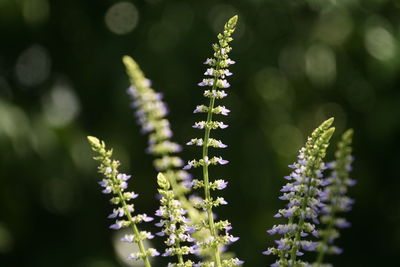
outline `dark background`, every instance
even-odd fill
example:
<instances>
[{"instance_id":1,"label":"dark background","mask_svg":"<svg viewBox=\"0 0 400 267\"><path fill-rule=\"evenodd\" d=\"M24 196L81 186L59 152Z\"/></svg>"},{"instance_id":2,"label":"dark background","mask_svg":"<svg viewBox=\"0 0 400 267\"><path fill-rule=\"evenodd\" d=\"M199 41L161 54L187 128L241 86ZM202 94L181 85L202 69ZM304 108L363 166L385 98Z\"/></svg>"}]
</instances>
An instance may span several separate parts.
<instances>
[{"instance_id":1,"label":"dark background","mask_svg":"<svg viewBox=\"0 0 400 267\"><path fill-rule=\"evenodd\" d=\"M232 67L230 96L222 103L233 111L224 121L231 127L215 135L230 146L220 154L232 162L225 167L211 169L213 177L229 179L229 186L222 194L230 204L217 210L220 217L229 219L233 225L233 234L241 237L231 248L250 267L266 266L274 261L274 257L260 255L274 241L265 231L280 221L271 216L284 205L278 198L283 176L289 173L287 165L293 162L306 137L323 119L334 116L337 130L328 158L332 159L332 152L341 133L350 127L355 129L354 153L356 160L352 176L359 182L349 193L357 202L348 217L354 226L344 231L337 244L344 249L344 255L328 258L336 266L397 266L394 261L400 251L399 145L400 115L400 3L394 0L294 0L168 1L156 0L119 2L102 0L91 1L1 0L0 5L0 267L28 266L37 267L55 266L110 267L125 266L115 253L113 234L108 228L110 222L105 218L112 208L96 183L99 179L85 135L95 135L107 141L123 164L121 169L134 175L130 186L142 196L135 203L138 211L152 214L157 206L155 176L150 156L145 154L146 137L141 135L133 117L126 91L128 81L120 58L126 53L137 60L157 90L163 92L171 110L169 117L175 134L174 140L183 143L201 134L190 126L202 116L192 114L194 107L205 102L197 85L206 67L201 64L212 53L210 45L226 19L237 13L240 18L231 56L238 63ZM201 152L189 146L181 155L186 161ZM154 266L166 266L160 259Z\"/></svg>"}]
</instances>

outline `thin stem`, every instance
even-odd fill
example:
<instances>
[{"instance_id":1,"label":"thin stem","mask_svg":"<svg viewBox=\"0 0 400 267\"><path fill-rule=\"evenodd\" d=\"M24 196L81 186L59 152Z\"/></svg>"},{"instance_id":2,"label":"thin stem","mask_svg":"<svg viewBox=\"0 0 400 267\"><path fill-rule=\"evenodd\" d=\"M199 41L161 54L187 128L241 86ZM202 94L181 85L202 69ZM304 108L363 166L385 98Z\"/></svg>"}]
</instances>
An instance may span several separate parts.
<instances>
[{"instance_id":1,"label":"thin stem","mask_svg":"<svg viewBox=\"0 0 400 267\"><path fill-rule=\"evenodd\" d=\"M133 219L127 207L127 205L120 190L118 190L118 194L122 204L125 214L127 217L129 221L135 236L138 238L138 242L139 250L142 255L146 255L146 253L142 240L141 241L138 237L140 236L138 229L136 225L133 221ZM151 267L150 261L149 261L147 256L145 256L142 258L144 262L146 267Z\"/></svg>"},{"instance_id":2,"label":"thin stem","mask_svg":"<svg viewBox=\"0 0 400 267\"><path fill-rule=\"evenodd\" d=\"M179 264L182 264L183 267L184 262L183 257L181 253L181 250L180 241L177 240L174 245L174 249L175 247L180 253L176 255L178 259ZM172 223L170 222L172 221L168 221L167 224L166 228L170 228ZM167 205L169 208L171 205L171 200L168 200ZM169 179L172 180L174 179Z\"/></svg>"},{"instance_id":3,"label":"thin stem","mask_svg":"<svg viewBox=\"0 0 400 267\"><path fill-rule=\"evenodd\" d=\"M326 250L325 249L328 243L329 236L328 232L329 233L334 229L335 223L335 218L334 220L337 211L337 207L335 204L332 208L331 220L330 221L326 229L325 230L325 234L323 239L321 242L321 244L320 249L318 253L316 263L318 267L323 261L325 254ZM333 192L335 194L334 195L333 199L337 199L339 193L337 190ZM337 181L336 184L337 187L339 187L339 181Z\"/></svg>"},{"instance_id":4,"label":"thin stem","mask_svg":"<svg viewBox=\"0 0 400 267\"><path fill-rule=\"evenodd\" d=\"M304 224L304 217L300 216L295 237L290 255L291 261L293 267L296 260L297 254L296 254L298 250L297 243L300 242L301 236L301 231ZM310 175L307 175L308 179L307 183L308 185L306 193L301 204L301 210L304 211L306 210L308 200L310 193L311 186L311 182L314 177L313 177L315 170L315 166L316 164L310 166Z\"/></svg>"},{"instance_id":5,"label":"thin stem","mask_svg":"<svg viewBox=\"0 0 400 267\"><path fill-rule=\"evenodd\" d=\"M177 255L177 256L179 264L182 264L183 267L184 262L183 257L181 253L180 253L178 254ZM176 247L179 252L181 248L180 243L181 242L177 241L175 247Z\"/></svg>"},{"instance_id":6,"label":"thin stem","mask_svg":"<svg viewBox=\"0 0 400 267\"><path fill-rule=\"evenodd\" d=\"M211 200L210 191L209 180L208 169L208 165L206 162L203 166L204 191L207 204ZM212 206L207 206L207 212L210 232L215 241L217 238L217 230L216 232L212 211ZM210 128L206 126L205 128L205 133L203 143L203 161L208 155L208 145L210 133ZM214 256L217 267L222 267L221 262L219 249L219 245L217 243L213 249L214 251ZM208 125L212 120L212 111L214 106L215 98L211 97L208 110L207 121L206 125ZM214 82L214 88L215 86L216 82Z\"/></svg>"},{"instance_id":7,"label":"thin stem","mask_svg":"<svg viewBox=\"0 0 400 267\"><path fill-rule=\"evenodd\" d=\"M292 246L291 255L291 264L293 267L296 260L296 255L298 248L296 244L300 241L301 236L300 235L300 230L297 230L294 241ZM298 225L298 229L301 229L303 227L304 223L304 219L300 218Z\"/></svg>"},{"instance_id":8,"label":"thin stem","mask_svg":"<svg viewBox=\"0 0 400 267\"><path fill-rule=\"evenodd\" d=\"M328 236L326 233L322 241L321 242L321 248L318 253L316 262L316 266L319 266L323 261L325 254L325 248L328 242ZM334 221L332 219L325 230L328 234L333 229L334 225Z\"/></svg>"}]
</instances>

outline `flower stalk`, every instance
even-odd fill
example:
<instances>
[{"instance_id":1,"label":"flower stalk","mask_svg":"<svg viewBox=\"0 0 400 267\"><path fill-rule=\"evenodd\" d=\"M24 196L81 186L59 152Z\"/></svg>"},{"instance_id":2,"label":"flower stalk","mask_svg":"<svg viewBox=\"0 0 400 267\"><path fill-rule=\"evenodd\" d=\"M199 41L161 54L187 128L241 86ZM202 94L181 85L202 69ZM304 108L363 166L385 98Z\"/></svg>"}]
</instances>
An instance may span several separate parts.
<instances>
[{"instance_id":1,"label":"flower stalk","mask_svg":"<svg viewBox=\"0 0 400 267\"><path fill-rule=\"evenodd\" d=\"M300 151L297 162L289 166L293 170L291 174L284 178L290 181L280 190L283 194L280 199L289 201L285 209L281 209L275 216L288 218L288 224L274 225L272 229L268 230L268 234L280 234L284 236L280 239L275 241L278 247L271 247L263 253L267 255L272 254L278 256L278 260L270 266L276 267L287 266L303 266L307 264L303 261L297 258L303 255L303 251L314 251L318 243L304 238L310 235L318 237L318 232L316 226L320 209L324 205L321 201L322 187L322 173L325 168L323 161L331 137L334 131L334 127L330 127L333 121L333 117L320 125L311 135L308 139L306 145Z\"/></svg>"},{"instance_id":2,"label":"flower stalk","mask_svg":"<svg viewBox=\"0 0 400 267\"><path fill-rule=\"evenodd\" d=\"M135 199L138 195L133 192L125 192L128 186L127 182L132 176L119 172L118 169L120 162L116 160L112 159L113 150L107 150L104 142L93 136L88 136L88 140L93 150L99 154L98 156L94 157L95 160L100 162L99 171L105 177L98 183L104 188L101 193L108 194L112 194L111 203L117 206L108 217L112 219L117 218L126 218L121 220L117 219L110 227L110 229L118 230L122 228L131 227L133 234L125 235L121 240L122 242L137 243L139 248L139 252L130 254L128 259L137 260L142 259L146 267L151 267L149 259L150 256L156 256L160 254L153 248L146 249L142 241L146 239L151 239L154 237L151 233L144 231L139 231L137 227L138 223L151 221L154 219L144 214L139 214L133 217L134 208L134 204L128 204L128 201Z\"/></svg>"},{"instance_id":3,"label":"flower stalk","mask_svg":"<svg viewBox=\"0 0 400 267\"><path fill-rule=\"evenodd\" d=\"M168 266L185 267L189 267L193 266L193 262L190 260L185 261L184 256L195 253L196 249L194 245L189 246L184 244L190 243L191 245L195 240L190 236L194 232L194 228L188 225L189 220L185 216L187 211L183 209L181 204L175 197L174 192L171 188L167 178L160 172L157 177L157 182L159 187L158 192L161 194L160 207L155 214L161 218L160 222L155 225L162 227L162 231L156 235L167 236L167 240L163 243L167 244L167 248L162 256L176 256L178 263L169 263Z\"/></svg>"},{"instance_id":4,"label":"flower stalk","mask_svg":"<svg viewBox=\"0 0 400 267\"><path fill-rule=\"evenodd\" d=\"M173 134L170 127L170 123L166 117L168 113L168 109L166 105L162 100L162 95L151 88L151 82L147 79L137 63L131 56L124 56L123 60L131 85L128 89L128 93L133 100L132 107L136 110L135 113L138 123L142 128L142 132L149 135L147 152L151 154L155 157L153 164L157 171L162 172L168 180L171 186L175 196L189 213L188 215L193 222L200 222L204 216L196 210L186 196L191 190L185 185L191 182L191 175L184 170L180 170L183 164L183 160L174 154L181 151L181 146L171 140Z\"/></svg>"},{"instance_id":5,"label":"flower stalk","mask_svg":"<svg viewBox=\"0 0 400 267\"><path fill-rule=\"evenodd\" d=\"M223 129L229 127L222 122L218 121L213 121L213 115L227 115L230 111L223 106L215 106L216 99L221 99L228 95L222 89L231 87L225 78L233 74L227 68L235 62L228 58L228 53L232 50L228 43L233 40L231 36L234 32L238 17L234 16L225 24L223 33L217 35L218 43L213 45L214 53L214 58L207 59L204 63L209 66L205 73L206 77L197 85L202 86L210 86L212 90L206 90L203 95L209 99L209 106L200 105L195 108L194 113L207 113L207 117L206 121L196 122L192 127L205 130L203 139L193 139L186 144L202 146L202 158L199 160L192 160L183 168L186 170L192 168L202 167L203 176L203 180L193 180L192 186L204 189L204 200L199 203L198 207L206 211L208 220L204 222L205 226L200 224L198 228L206 228L209 232L211 236L209 240L204 241L199 245L204 249L211 249L214 262L203 266L213 266L220 267L240 265L243 262L235 258L221 260L221 246L234 242L238 239L228 233L231 228L229 221L214 221L213 207L228 204L221 196L214 199L211 195L211 190L220 190L226 187L227 182L222 180L210 181L209 170L209 165L223 165L229 162L219 157L209 157L209 147L220 148L228 147L220 141L210 137L211 130L218 129ZM225 230L225 235L220 235L219 231Z\"/></svg>"},{"instance_id":6,"label":"flower stalk","mask_svg":"<svg viewBox=\"0 0 400 267\"><path fill-rule=\"evenodd\" d=\"M323 197L323 201L327 205L322 208L320 220L325 225L325 229L319 231L322 239L317 248L318 253L315 266L319 267L323 266L324 258L326 254L340 254L343 250L333 245L334 240L340 236L339 229L350 227L350 223L346 219L339 216L339 214L350 211L354 201L346 196L349 187L353 186L356 182L350 178L349 174L352 169L351 165L353 161L352 152L352 144L353 130L349 128L342 136L335 153L335 159L336 160L326 165L331 171L331 175L324 180L325 186Z\"/></svg>"}]
</instances>

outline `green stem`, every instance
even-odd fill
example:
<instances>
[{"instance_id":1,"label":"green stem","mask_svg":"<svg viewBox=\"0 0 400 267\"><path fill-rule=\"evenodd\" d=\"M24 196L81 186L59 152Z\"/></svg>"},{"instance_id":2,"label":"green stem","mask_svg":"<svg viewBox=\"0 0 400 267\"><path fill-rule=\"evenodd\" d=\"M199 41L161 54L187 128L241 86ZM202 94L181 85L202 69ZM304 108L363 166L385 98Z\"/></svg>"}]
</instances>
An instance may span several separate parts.
<instances>
[{"instance_id":1,"label":"green stem","mask_svg":"<svg viewBox=\"0 0 400 267\"><path fill-rule=\"evenodd\" d=\"M203 143L203 161L208 155L208 145L210 133L210 128L206 126L212 121L212 111L214 106L215 98L211 97L208 110L207 121L205 129L205 133ZM209 181L208 168L208 164L204 163L203 168L204 190L206 202L208 203L211 201ZM207 206L207 212L210 232L215 241L217 239L217 230L216 232L212 211L212 206ZM217 243L213 249L216 267L220 267L222 266L220 257L219 246ZM215 80L214 87L215 87L216 82Z\"/></svg>"},{"instance_id":2,"label":"green stem","mask_svg":"<svg viewBox=\"0 0 400 267\"><path fill-rule=\"evenodd\" d=\"M211 97L210 100L208 109L207 118L204 137L203 142L203 149L202 153L203 161L208 155L208 144L210 136L210 131L211 129L207 126L212 122L213 110L215 102L215 97ZM211 200L210 190L208 170L208 165L206 162L203 166L203 175L204 187L205 199L209 204ZM210 232L215 241L217 239L217 231L215 227L212 211L212 207L210 206L206 209L208 219ZM217 243L213 248L214 259L215 261L216 267L222 267L219 246ZM214 74L214 78L212 90L218 89L216 85L218 80L218 76ZM220 59L217 59L215 71L217 72L220 68Z\"/></svg>"},{"instance_id":3,"label":"green stem","mask_svg":"<svg viewBox=\"0 0 400 267\"><path fill-rule=\"evenodd\" d=\"M180 254L177 254L177 256L179 264L182 264L183 267L184 263L184 262L182 254L178 253ZM175 247L176 247L179 252L181 248L180 244L181 243L177 241Z\"/></svg>"},{"instance_id":4,"label":"green stem","mask_svg":"<svg viewBox=\"0 0 400 267\"><path fill-rule=\"evenodd\" d=\"M291 266L294 266L294 264L296 260L297 246L296 244L300 241L301 236L300 235L301 231L299 230L297 230L291 252ZM300 219L298 225L298 229L301 229L303 227L304 223L304 219Z\"/></svg>"},{"instance_id":5,"label":"green stem","mask_svg":"<svg viewBox=\"0 0 400 267\"><path fill-rule=\"evenodd\" d=\"M330 221L326 229L324 230L325 232L323 240L321 242L320 250L319 250L316 261L316 265L319 266L323 261L325 254L325 249L327 246L329 237L329 233L334 229L335 223L335 216L337 211L337 207L335 204L332 208L331 220ZM339 193L337 190L333 192L334 196L333 199L337 199ZM339 182L336 182L336 189L340 186Z\"/></svg>"},{"instance_id":6,"label":"green stem","mask_svg":"<svg viewBox=\"0 0 400 267\"><path fill-rule=\"evenodd\" d=\"M325 254L325 247L327 246L328 240L328 234L325 234L323 239L321 242L321 247L318 253L316 261L316 266L320 266L320 265L323 261ZM328 233L333 230L334 224L334 220L331 220L326 229L325 228L326 233Z\"/></svg>"},{"instance_id":7,"label":"green stem","mask_svg":"<svg viewBox=\"0 0 400 267\"><path fill-rule=\"evenodd\" d=\"M178 259L179 264L182 264L183 267L184 263L183 257L181 253L181 250L180 241L177 240L174 245L174 248L176 248L176 250L180 252L180 253L176 255ZM168 220L167 224L166 229L171 227L172 222ZM171 207L171 199L170 200L167 196L168 200L167 205L169 207ZM175 197L171 198L173 199L175 199ZM172 195L175 196L175 195L176 194ZM171 178L170 180L172 180ZM173 190L172 191L173 193Z\"/></svg>"},{"instance_id":8,"label":"green stem","mask_svg":"<svg viewBox=\"0 0 400 267\"><path fill-rule=\"evenodd\" d=\"M140 235L138 229L136 225L133 221L133 219L127 207L127 205L121 191L119 189L118 194L120 199L126 216L127 216L128 220L129 221L132 228L134 234L138 239L138 242L139 250L142 255L146 255L146 253L143 242L138 238L139 236ZM146 267L151 267L150 261L149 260L147 256L146 256L142 258L144 262Z\"/></svg>"},{"instance_id":9,"label":"green stem","mask_svg":"<svg viewBox=\"0 0 400 267\"><path fill-rule=\"evenodd\" d=\"M291 253L290 259L291 257L291 264L293 267L296 260L297 255L296 254L298 250L297 243L300 241L301 237L301 231L303 227L305 220L301 217L300 216L294 241L290 255ZM311 176L313 176L316 164L310 166L310 175L306 175L308 176L308 185L306 193L301 204L301 210L305 211L306 209L307 204L310 192L312 178L315 178Z\"/></svg>"}]
</instances>

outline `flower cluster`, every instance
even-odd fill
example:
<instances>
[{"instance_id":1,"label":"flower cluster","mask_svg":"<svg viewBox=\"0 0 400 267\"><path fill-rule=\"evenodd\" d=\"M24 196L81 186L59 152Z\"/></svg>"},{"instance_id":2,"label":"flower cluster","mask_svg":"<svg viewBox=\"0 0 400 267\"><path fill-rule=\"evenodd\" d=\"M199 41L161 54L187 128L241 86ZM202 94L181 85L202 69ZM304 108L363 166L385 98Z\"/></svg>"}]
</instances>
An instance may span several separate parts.
<instances>
[{"instance_id":1,"label":"flower cluster","mask_svg":"<svg viewBox=\"0 0 400 267\"><path fill-rule=\"evenodd\" d=\"M322 239L317 248L318 254L316 262L316 266L321 267L322 265L325 254L339 254L343 251L341 249L333 245L334 240L340 236L338 229L350 227L350 223L344 218L337 215L341 213L349 211L354 201L347 196L348 187L354 185L356 181L349 177L349 173L352 169L351 165L353 160L351 144L352 142L353 130L349 128L342 136L342 138L338 145L335 155L336 160L326 165L331 171L330 175L324 181L325 187L322 199L326 205L321 210L321 214L320 221L327 226L324 229L320 230L320 235Z\"/></svg>"},{"instance_id":2,"label":"flower cluster","mask_svg":"<svg viewBox=\"0 0 400 267\"><path fill-rule=\"evenodd\" d=\"M189 254L193 254L196 252L196 248L193 244L194 240L191 235L194 231L194 228L188 225L190 220L184 215L188 212L183 209L180 201L176 199L173 190L170 190L170 185L165 176L160 172L157 177L157 182L159 187L158 191L161 196L160 202L161 204L160 208L155 212L157 216L161 217L160 223L155 224L159 227L162 227L162 231L156 235L167 236L167 239L164 243L168 246L162 256L177 256L178 264L169 263L169 266L184 267L191 267L194 263L190 260L185 261L183 257ZM183 243L188 243L191 245L184 245Z\"/></svg>"},{"instance_id":3,"label":"flower cluster","mask_svg":"<svg viewBox=\"0 0 400 267\"><path fill-rule=\"evenodd\" d=\"M281 188L283 194L279 199L289 201L285 209L280 210L274 217L283 217L288 219L288 223L284 224L274 225L272 229L267 232L270 234L279 234L283 236L276 241L276 247L271 247L263 253L267 255L272 254L278 257L277 261L271 265L275 267L286 266L307 266L307 263L296 258L304 254L304 251L315 251L317 247L318 243L312 239L305 239L311 235L315 237L320 236L316 227L320 210L325 205L320 201L323 194L322 188L323 178L322 172L325 168L323 161L329 141L335 129L331 127L333 117L320 125L312 134L308 139L306 145L300 151L297 162L289 166L293 170L291 174L285 177L289 182Z\"/></svg>"},{"instance_id":4,"label":"flower cluster","mask_svg":"<svg viewBox=\"0 0 400 267\"><path fill-rule=\"evenodd\" d=\"M184 168L186 170L193 168L201 167L203 171L203 180L194 179L190 185L196 188L204 188L204 199L197 201L196 206L207 213L207 218L203 223L198 225L198 229L205 229L210 233L210 237L205 240L197 242L200 248L212 251L212 261L201 263L197 266L214 266L218 267L225 266L237 266L243 262L236 258L221 259L220 251L221 247L236 241L238 238L228 234L232 227L228 221L214 221L213 207L228 204L222 197L211 197L211 190L220 190L226 187L227 182L223 180L210 181L208 169L210 165L223 165L229 162L217 156L209 157L208 152L209 147L218 148L226 148L227 146L220 141L210 137L210 131L218 128L224 129L229 126L219 121L213 121L213 115L221 115L226 116L230 111L224 106L215 106L215 100L223 98L228 95L222 90L231 86L225 78L233 74L227 68L236 62L228 58L228 53L232 50L228 43L233 40L231 36L235 29L238 17L234 15L225 25L223 33L217 35L218 43L213 45L214 53L214 58L209 58L203 63L209 66L204 74L206 77L197 85L212 87L204 92L204 96L209 99L209 106L201 105L197 106L193 113L207 113L207 121L196 122L193 127L199 129L204 129L204 138L195 138L190 140L186 145L194 145L202 147L202 158L198 160L190 160Z\"/></svg>"},{"instance_id":5,"label":"flower cluster","mask_svg":"<svg viewBox=\"0 0 400 267\"><path fill-rule=\"evenodd\" d=\"M146 250L143 244L143 240L150 239L154 237L150 232L143 231L139 231L137 227L138 223L151 221L154 219L144 214L140 214L133 216L134 208L134 204L128 204L128 202L138 196L135 192L125 192L128 186L127 182L132 176L119 172L118 169L120 162L111 158L112 156L112 150L107 150L104 142L90 135L88 139L93 151L97 152L99 155L93 158L100 162L99 171L104 177L99 183L104 189L101 191L105 194L112 194L111 203L118 207L107 217L109 218L116 219L115 223L110 226L110 228L115 230L127 227L131 227L134 234L125 235L120 241L131 243L137 243L139 247L139 252L130 254L129 259L135 260L142 259L147 267L150 267L149 256L156 256L160 254L155 249L151 248Z\"/></svg>"}]
</instances>

